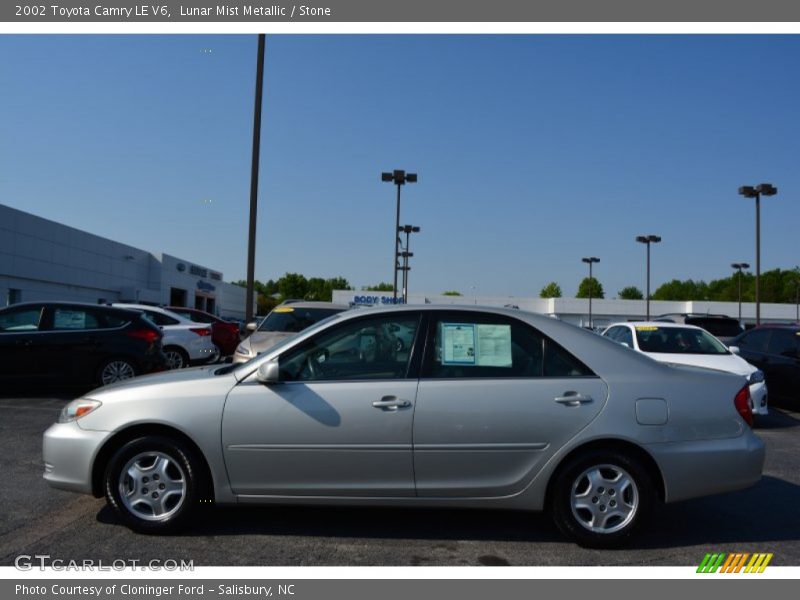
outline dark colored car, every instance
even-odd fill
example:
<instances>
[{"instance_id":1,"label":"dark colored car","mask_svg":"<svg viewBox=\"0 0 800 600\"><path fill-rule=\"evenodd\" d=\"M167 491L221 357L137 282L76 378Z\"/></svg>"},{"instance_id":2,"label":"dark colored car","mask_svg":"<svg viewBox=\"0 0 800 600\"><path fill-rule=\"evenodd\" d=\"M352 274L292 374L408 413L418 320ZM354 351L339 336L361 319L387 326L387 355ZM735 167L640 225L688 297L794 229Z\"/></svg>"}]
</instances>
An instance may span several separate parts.
<instances>
[{"instance_id":1,"label":"dark colored car","mask_svg":"<svg viewBox=\"0 0 800 600\"><path fill-rule=\"evenodd\" d=\"M0 382L7 384L23 383L60 384L86 384L103 385L167 368L161 348L162 332L138 312L100 305L72 302L57 302L44 301L15 304L0 310Z\"/></svg>"},{"instance_id":2,"label":"dark colored car","mask_svg":"<svg viewBox=\"0 0 800 600\"><path fill-rule=\"evenodd\" d=\"M743 358L763 371L770 393L771 403L777 399L788 407L796 409L800 408L800 325L793 324L789 325L761 325L747 331L733 339L730 345L738 347L739 353Z\"/></svg>"},{"instance_id":3,"label":"dark colored car","mask_svg":"<svg viewBox=\"0 0 800 600\"><path fill-rule=\"evenodd\" d=\"M691 325L699 327L707 331L725 344L729 344L731 340L744 331L744 329L738 320L727 315L696 313L671 313L658 316L652 320L656 321L669 322Z\"/></svg>"},{"instance_id":4,"label":"dark colored car","mask_svg":"<svg viewBox=\"0 0 800 600\"><path fill-rule=\"evenodd\" d=\"M212 341L220 350L221 356L228 356L233 354L240 340L240 327L238 323L226 321L214 315L200 310L184 307L175 307L169 306L166 309L198 323L211 324L212 332Z\"/></svg>"}]
</instances>

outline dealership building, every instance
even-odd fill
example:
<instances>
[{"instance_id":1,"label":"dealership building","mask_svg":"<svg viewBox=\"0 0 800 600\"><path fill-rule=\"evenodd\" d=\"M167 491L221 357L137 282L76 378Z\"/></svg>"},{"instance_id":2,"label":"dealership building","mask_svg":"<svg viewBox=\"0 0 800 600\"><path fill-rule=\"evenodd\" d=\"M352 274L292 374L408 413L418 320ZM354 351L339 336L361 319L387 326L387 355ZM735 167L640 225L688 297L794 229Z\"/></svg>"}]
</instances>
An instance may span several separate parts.
<instances>
[{"instance_id":1,"label":"dealership building","mask_svg":"<svg viewBox=\"0 0 800 600\"><path fill-rule=\"evenodd\" d=\"M174 256L140 249L70 227L0 204L0 306L26 301L47 300L65 300L95 303L124 302L192 307L225 317L244 319L246 289L223 281L223 274L217 270Z\"/></svg>"},{"instance_id":2,"label":"dealership building","mask_svg":"<svg viewBox=\"0 0 800 600\"><path fill-rule=\"evenodd\" d=\"M500 296L458 296L409 294L408 304L463 304L497 307L510 307L546 315L581 326L589 326L589 300L572 298L543 298ZM591 324L595 327L603 327L618 321L644 320L647 314L646 302L642 300L594 299L592 303L592 315ZM725 315L738 318L739 305L735 302L684 301L650 301L650 317L667 314L685 313ZM395 303L391 292L378 292L343 290L335 290L333 296L334 302L352 306L375 306L390 305ZM765 323L792 322L797 321L797 306L793 304L761 303L761 321ZM742 325L755 325L756 303L742 303Z\"/></svg>"}]
</instances>

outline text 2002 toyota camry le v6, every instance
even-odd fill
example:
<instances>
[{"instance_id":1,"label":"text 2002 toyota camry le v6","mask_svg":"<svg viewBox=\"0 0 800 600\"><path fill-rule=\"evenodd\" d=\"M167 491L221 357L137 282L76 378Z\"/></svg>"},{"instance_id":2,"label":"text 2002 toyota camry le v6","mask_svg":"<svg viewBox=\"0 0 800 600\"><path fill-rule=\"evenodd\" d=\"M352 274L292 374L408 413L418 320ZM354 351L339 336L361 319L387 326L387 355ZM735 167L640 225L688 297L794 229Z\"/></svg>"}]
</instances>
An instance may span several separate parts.
<instances>
[{"instance_id":1,"label":"text 2002 toyota camry le v6","mask_svg":"<svg viewBox=\"0 0 800 600\"><path fill-rule=\"evenodd\" d=\"M66 406L60 418L44 435L45 480L56 487L104 496L127 524L140 532L165 532L186 524L194 508L204 503L328 503L549 510L562 532L584 545L609 546L624 542L660 500L668 502L748 487L760 480L765 447L747 423L751 418L747 382L740 376L694 368L663 365L597 335L547 317L514 310L412 306L346 312L334 315L239 366L207 367L144 377L96 390ZM401 349L392 336L399 330L414 332L413 341Z\"/></svg>"}]
</instances>

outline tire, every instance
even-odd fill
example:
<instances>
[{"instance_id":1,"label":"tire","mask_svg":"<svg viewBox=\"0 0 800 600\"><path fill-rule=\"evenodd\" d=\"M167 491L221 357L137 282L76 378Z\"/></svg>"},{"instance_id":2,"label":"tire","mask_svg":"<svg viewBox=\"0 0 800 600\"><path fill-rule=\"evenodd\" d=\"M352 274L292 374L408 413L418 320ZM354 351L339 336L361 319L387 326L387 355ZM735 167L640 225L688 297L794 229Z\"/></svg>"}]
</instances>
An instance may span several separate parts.
<instances>
[{"instance_id":1,"label":"tire","mask_svg":"<svg viewBox=\"0 0 800 600\"><path fill-rule=\"evenodd\" d=\"M184 526L198 505L201 486L199 465L191 450L179 441L161 436L145 436L129 441L116 451L109 462L104 475L104 488L107 502L126 525L138 533L157 534L172 533Z\"/></svg>"},{"instance_id":2,"label":"tire","mask_svg":"<svg viewBox=\"0 0 800 600\"><path fill-rule=\"evenodd\" d=\"M105 360L98 369L96 377L96 381L101 385L108 385L112 383L129 379L138 375L138 369L134 362L125 358L116 357Z\"/></svg>"},{"instance_id":3,"label":"tire","mask_svg":"<svg viewBox=\"0 0 800 600\"><path fill-rule=\"evenodd\" d=\"M177 346L168 346L163 349L163 352L167 360L167 367L169 370L185 368L189 366L189 357L185 350Z\"/></svg>"},{"instance_id":4,"label":"tire","mask_svg":"<svg viewBox=\"0 0 800 600\"><path fill-rule=\"evenodd\" d=\"M654 486L643 465L636 459L622 452L597 450L580 455L571 460L557 473L552 492L550 510L556 525L565 535L582 546L597 548L611 548L621 546L628 542L648 516L655 503Z\"/></svg>"}]
</instances>

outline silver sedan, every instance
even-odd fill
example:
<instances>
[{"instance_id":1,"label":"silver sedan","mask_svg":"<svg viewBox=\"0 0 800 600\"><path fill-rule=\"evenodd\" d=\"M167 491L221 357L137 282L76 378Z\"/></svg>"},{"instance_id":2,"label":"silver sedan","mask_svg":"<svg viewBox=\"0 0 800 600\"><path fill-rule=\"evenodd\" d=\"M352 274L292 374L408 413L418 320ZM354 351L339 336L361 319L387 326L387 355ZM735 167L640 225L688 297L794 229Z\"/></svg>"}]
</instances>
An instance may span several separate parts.
<instances>
[{"instance_id":1,"label":"silver sedan","mask_svg":"<svg viewBox=\"0 0 800 600\"><path fill-rule=\"evenodd\" d=\"M549 511L562 532L582 545L604 547L624 544L659 504L744 488L758 483L763 467L764 445L747 424L750 407L747 382L740 376L696 368L665 365L585 330L547 317L514 310L447 306L407 306L340 313L281 343L245 364L199 368L142 377L91 392L66 406L60 418L44 435L45 480L54 487L105 497L124 522L139 532L162 533L187 525L195 511L209 504L344 504L527 509Z\"/></svg>"}]
</instances>

